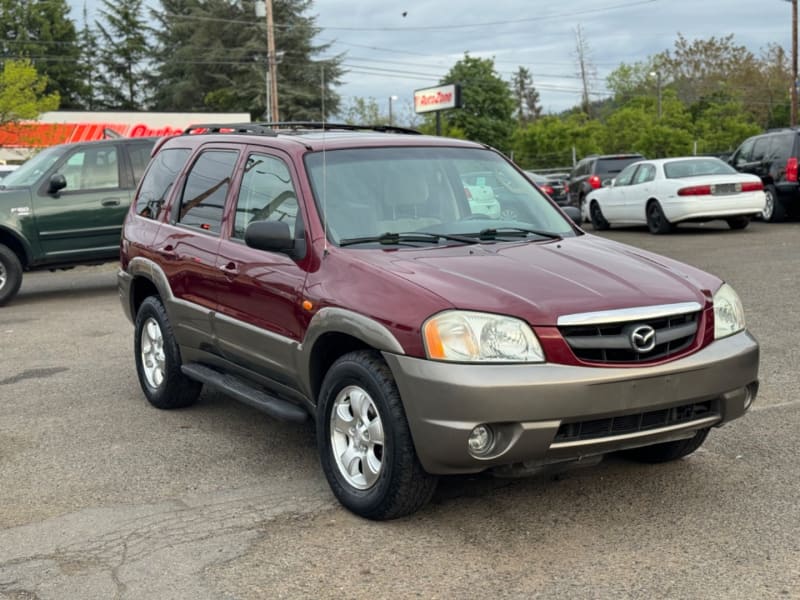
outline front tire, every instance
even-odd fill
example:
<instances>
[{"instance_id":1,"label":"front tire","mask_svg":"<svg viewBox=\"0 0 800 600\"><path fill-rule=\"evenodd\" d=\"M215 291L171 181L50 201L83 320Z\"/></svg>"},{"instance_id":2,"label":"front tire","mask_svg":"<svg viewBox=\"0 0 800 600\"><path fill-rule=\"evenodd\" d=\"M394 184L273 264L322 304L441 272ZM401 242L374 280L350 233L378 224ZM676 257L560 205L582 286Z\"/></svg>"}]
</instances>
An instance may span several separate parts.
<instances>
[{"instance_id":1,"label":"front tire","mask_svg":"<svg viewBox=\"0 0 800 600\"><path fill-rule=\"evenodd\" d=\"M417 457L398 390L389 368L378 354L372 351L360 350L341 356L325 375L320 391L317 414L317 438L322 468L334 494L341 504L356 514L369 519L386 520L401 517L415 512L429 501L436 487L437 478L424 471Z\"/></svg>"},{"instance_id":2,"label":"front tire","mask_svg":"<svg viewBox=\"0 0 800 600\"><path fill-rule=\"evenodd\" d=\"M657 201L653 200L647 205L646 212L646 218L648 227L651 233L656 235L669 233L673 229L673 225L666 218L660 205Z\"/></svg>"},{"instance_id":3,"label":"front tire","mask_svg":"<svg viewBox=\"0 0 800 600\"><path fill-rule=\"evenodd\" d=\"M173 409L189 406L196 401L202 389L202 384L187 377L182 373L180 352L165 309L159 298L151 296L144 300L138 310L135 323L135 332L134 349L137 373L141 387L148 401L154 406L161 409Z\"/></svg>"},{"instance_id":4,"label":"front tire","mask_svg":"<svg viewBox=\"0 0 800 600\"><path fill-rule=\"evenodd\" d=\"M22 266L18 257L11 249L4 245L0 244L0 306L11 300L17 293L21 285L22 277Z\"/></svg>"},{"instance_id":5,"label":"front tire","mask_svg":"<svg viewBox=\"0 0 800 600\"><path fill-rule=\"evenodd\" d=\"M621 453L625 457L636 462L651 463L660 463L672 461L682 458L696 451L704 442L710 430L706 428L698 431L693 437L686 439L626 450Z\"/></svg>"},{"instance_id":6,"label":"front tire","mask_svg":"<svg viewBox=\"0 0 800 600\"><path fill-rule=\"evenodd\" d=\"M610 224L605 218L597 201L592 201L590 207L590 217L594 230L607 230L610 228Z\"/></svg>"}]
</instances>

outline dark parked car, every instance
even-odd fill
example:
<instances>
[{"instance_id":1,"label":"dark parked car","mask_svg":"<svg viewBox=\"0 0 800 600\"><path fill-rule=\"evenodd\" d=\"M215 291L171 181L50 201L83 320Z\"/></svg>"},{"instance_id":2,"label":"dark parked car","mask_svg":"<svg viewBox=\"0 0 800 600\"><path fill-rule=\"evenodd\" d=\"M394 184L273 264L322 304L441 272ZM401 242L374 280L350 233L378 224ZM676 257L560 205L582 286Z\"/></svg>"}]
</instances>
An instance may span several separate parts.
<instances>
[{"instance_id":1,"label":"dark parked car","mask_svg":"<svg viewBox=\"0 0 800 600\"><path fill-rule=\"evenodd\" d=\"M566 205L566 191L564 179L557 176L544 175L530 171L524 171L534 183L560 206Z\"/></svg>"},{"instance_id":2,"label":"dark parked car","mask_svg":"<svg viewBox=\"0 0 800 600\"><path fill-rule=\"evenodd\" d=\"M765 221L782 221L787 215L800 216L800 184L798 180L798 159L800 155L799 130L787 128L752 137L744 141L731 157L728 162L739 171L759 176L763 182L766 201L762 216Z\"/></svg>"},{"instance_id":3,"label":"dark parked car","mask_svg":"<svg viewBox=\"0 0 800 600\"><path fill-rule=\"evenodd\" d=\"M0 180L0 305L9 301L18 292L24 271L33 270L68 268L81 264L95 264L118 260L120 232L137 184L148 163L156 138L121 138L112 140L59 145L45 149Z\"/></svg>"},{"instance_id":4,"label":"dark parked car","mask_svg":"<svg viewBox=\"0 0 800 600\"><path fill-rule=\"evenodd\" d=\"M123 309L134 324L133 359L143 393L152 406L167 409L192 405L205 384L289 422L314 418L322 468L335 496L349 509L367 518L386 519L411 513L429 501L440 475L492 470L507 475L535 472L549 464L591 459L617 450L636 460L661 463L690 454L704 442L709 431L745 414L758 389L758 343L746 330L741 303L730 285L693 267L583 232L500 153L475 142L397 132L397 128L366 131L349 126L298 124L287 130L253 124L197 127L159 143L123 228L119 290ZM485 185L489 178L488 173L517 198L517 215L489 216L469 200L464 185Z\"/></svg>"},{"instance_id":5,"label":"dark parked car","mask_svg":"<svg viewBox=\"0 0 800 600\"><path fill-rule=\"evenodd\" d=\"M601 188L606 181L612 179L626 167L635 162L646 158L639 154L619 154L617 155L596 155L585 157L578 162L571 172L567 184L567 204L578 207L582 214L589 214L584 205L587 195L593 190Z\"/></svg>"}]
</instances>

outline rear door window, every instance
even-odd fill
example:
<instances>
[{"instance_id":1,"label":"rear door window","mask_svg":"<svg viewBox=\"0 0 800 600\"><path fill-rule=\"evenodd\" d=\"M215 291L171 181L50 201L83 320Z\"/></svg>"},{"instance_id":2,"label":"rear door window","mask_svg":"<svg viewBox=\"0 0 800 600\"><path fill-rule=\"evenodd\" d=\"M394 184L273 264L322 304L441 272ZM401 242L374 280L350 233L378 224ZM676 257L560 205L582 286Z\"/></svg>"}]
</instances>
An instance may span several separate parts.
<instances>
[{"instance_id":1,"label":"rear door window","mask_svg":"<svg viewBox=\"0 0 800 600\"><path fill-rule=\"evenodd\" d=\"M220 232L225 203L238 157L237 150L204 150L196 160L187 176L179 207L177 222L189 226L216 234Z\"/></svg>"}]
</instances>

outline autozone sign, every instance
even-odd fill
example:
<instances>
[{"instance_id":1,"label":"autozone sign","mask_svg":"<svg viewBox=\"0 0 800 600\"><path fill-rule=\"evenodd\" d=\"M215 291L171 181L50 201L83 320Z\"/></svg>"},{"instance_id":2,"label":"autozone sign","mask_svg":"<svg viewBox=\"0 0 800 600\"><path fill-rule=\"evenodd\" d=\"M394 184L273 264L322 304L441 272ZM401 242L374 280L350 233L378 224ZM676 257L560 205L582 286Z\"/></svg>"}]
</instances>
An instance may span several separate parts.
<instances>
[{"instance_id":1,"label":"autozone sign","mask_svg":"<svg viewBox=\"0 0 800 600\"><path fill-rule=\"evenodd\" d=\"M442 86L417 90L414 93L414 104L416 113L423 113L448 109L461 107L460 88L459 84L450 84Z\"/></svg>"}]
</instances>

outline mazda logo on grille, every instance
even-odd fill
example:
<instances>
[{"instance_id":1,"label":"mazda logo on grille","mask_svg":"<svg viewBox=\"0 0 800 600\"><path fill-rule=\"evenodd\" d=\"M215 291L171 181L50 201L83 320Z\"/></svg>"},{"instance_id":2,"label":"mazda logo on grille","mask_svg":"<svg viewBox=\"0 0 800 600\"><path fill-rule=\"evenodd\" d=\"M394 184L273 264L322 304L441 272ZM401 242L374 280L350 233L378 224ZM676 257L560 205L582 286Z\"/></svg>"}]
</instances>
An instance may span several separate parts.
<instances>
[{"instance_id":1,"label":"mazda logo on grille","mask_svg":"<svg viewBox=\"0 0 800 600\"><path fill-rule=\"evenodd\" d=\"M656 333L653 327L649 325L639 325L632 329L630 333L630 340L632 349L638 353L647 353L654 349L656 342Z\"/></svg>"}]
</instances>

